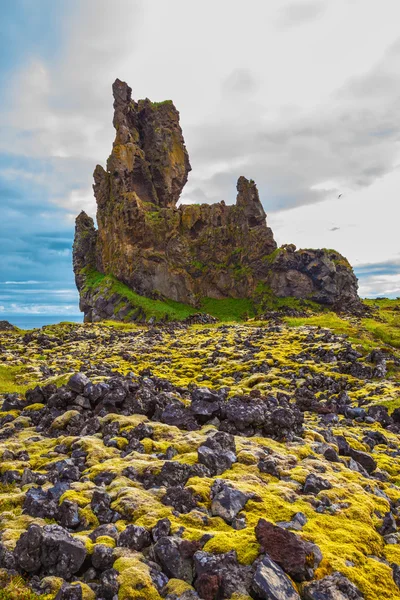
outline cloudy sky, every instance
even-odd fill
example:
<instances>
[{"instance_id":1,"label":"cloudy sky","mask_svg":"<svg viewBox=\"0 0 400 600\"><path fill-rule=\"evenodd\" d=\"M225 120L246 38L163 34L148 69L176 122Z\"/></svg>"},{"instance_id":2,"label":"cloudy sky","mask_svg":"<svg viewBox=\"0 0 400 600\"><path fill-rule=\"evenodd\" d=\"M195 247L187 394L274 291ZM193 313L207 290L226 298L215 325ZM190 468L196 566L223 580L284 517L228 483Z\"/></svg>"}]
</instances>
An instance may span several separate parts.
<instances>
[{"instance_id":1,"label":"cloudy sky","mask_svg":"<svg viewBox=\"0 0 400 600\"><path fill-rule=\"evenodd\" d=\"M400 182L400 8L398 0L202 0L3 0L1 4L0 37L0 207L0 313L77 314L78 310L71 266L71 247L75 215L83 208L94 216L95 205L91 189L93 166L105 163L113 140L111 84L117 76L132 86L134 98L173 99L178 109L193 169L183 195L182 202L234 202L236 179L242 174L255 180L278 243L294 242L298 247L329 247L341 251L355 266L362 296L400 295L399 187Z\"/></svg>"}]
</instances>

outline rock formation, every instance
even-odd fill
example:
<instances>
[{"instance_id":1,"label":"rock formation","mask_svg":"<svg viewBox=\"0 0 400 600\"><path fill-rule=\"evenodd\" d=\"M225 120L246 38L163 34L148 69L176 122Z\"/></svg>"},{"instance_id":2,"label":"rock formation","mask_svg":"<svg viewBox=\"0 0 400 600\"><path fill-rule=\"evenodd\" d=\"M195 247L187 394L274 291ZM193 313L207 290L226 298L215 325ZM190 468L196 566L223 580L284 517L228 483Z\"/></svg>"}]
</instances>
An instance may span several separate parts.
<instances>
[{"instance_id":1,"label":"rock formation","mask_svg":"<svg viewBox=\"0 0 400 600\"><path fill-rule=\"evenodd\" d=\"M176 206L191 168L179 121L179 114L171 100L155 104L148 99L135 102L131 97L131 87L117 79L113 86L115 139L106 170L97 164L94 174L94 192L97 203L97 232L91 218L82 212L77 218L74 248L74 268L77 286L81 295L81 307L88 321L109 317L130 318L132 311L125 301L123 312L116 310L121 304L121 295L111 291L106 299L93 284L88 285L88 274L98 273L112 276L138 294L151 298L165 298L196 307L203 298L254 298L262 289L276 295L311 299L328 305L353 304L357 302L357 281L349 264L340 254L330 250L296 250L292 244L278 249L258 195L256 184L242 176L238 180L236 205L226 205L224 201L212 204Z\"/></svg>"}]
</instances>

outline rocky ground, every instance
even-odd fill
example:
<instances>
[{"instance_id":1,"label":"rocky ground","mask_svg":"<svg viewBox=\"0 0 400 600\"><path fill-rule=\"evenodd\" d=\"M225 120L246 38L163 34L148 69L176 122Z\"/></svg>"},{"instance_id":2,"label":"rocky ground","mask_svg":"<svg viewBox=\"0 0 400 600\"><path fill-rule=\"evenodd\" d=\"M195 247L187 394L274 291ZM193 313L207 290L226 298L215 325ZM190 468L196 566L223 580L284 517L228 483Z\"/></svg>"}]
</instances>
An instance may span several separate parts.
<instances>
[{"instance_id":1,"label":"rocky ground","mask_svg":"<svg viewBox=\"0 0 400 600\"><path fill-rule=\"evenodd\" d=\"M400 354L393 339L384 344L382 329L372 330L371 323L326 316L282 318L272 313L265 322L154 327L63 324L32 332L0 331L0 469L0 599L101 599L264 600L375 600L400 598ZM388 321L378 316L376 327L386 327ZM324 322L332 328L315 326Z\"/></svg>"}]
</instances>

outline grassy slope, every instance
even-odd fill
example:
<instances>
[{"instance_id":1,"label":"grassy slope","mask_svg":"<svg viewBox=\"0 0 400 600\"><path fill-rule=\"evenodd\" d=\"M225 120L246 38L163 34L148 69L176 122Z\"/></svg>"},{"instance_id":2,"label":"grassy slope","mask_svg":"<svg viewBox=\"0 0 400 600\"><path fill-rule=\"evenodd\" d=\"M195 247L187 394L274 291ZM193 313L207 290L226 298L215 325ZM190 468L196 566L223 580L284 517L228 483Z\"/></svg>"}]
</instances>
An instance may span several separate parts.
<instances>
[{"instance_id":1,"label":"grassy slope","mask_svg":"<svg viewBox=\"0 0 400 600\"><path fill-rule=\"evenodd\" d=\"M166 318L169 320L181 320L197 312L194 308L188 305L170 300L154 300L140 295L134 292L127 286L111 276L106 276L95 271L86 271L86 288L95 288L101 291L109 290L106 295L109 296L116 293L127 299L132 305L141 309L145 312L148 319L152 317L156 320L162 320Z\"/></svg>"},{"instance_id":2,"label":"grassy slope","mask_svg":"<svg viewBox=\"0 0 400 600\"><path fill-rule=\"evenodd\" d=\"M251 317L255 315L255 310L252 301L247 299L235 299L231 298L218 300L219 299L205 298L201 301L200 310L186 304L167 299L159 300L150 299L133 292L130 288L113 277L104 275L95 271L86 271L86 288L99 289L109 297L113 294L117 293L128 300L133 306L140 308L145 312L147 320L152 317L157 321L168 319L169 320L181 320L200 311L205 312L223 321L239 321L247 317Z\"/></svg>"},{"instance_id":3,"label":"grassy slope","mask_svg":"<svg viewBox=\"0 0 400 600\"><path fill-rule=\"evenodd\" d=\"M329 328L338 333L347 334L351 342L362 345L366 351L378 345L386 345L395 348L400 348L400 300L365 300L365 304L370 307L373 311L372 315L362 319L358 319L343 317L331 312L323 313L300 318L285 318L286 322L293 327L305 325L311 325Z\"/></svg>"}]
</instances>

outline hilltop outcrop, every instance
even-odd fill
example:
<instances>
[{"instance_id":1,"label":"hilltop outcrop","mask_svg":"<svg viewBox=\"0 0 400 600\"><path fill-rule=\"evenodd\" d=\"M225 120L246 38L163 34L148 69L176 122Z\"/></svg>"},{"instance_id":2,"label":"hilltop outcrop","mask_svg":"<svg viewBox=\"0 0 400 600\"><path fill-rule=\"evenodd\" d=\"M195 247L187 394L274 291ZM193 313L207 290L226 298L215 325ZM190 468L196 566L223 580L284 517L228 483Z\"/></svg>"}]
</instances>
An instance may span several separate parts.
<instances>
[{"instance_id":1,"label":"hilltop outcrop","mask_svg":"<svg viewBox=\"0 0 400 600\"><path fill-rule=\"evenodd\" d=\"M237 183L237 196L235 205L226 205L224 201L210 205L177 205L191 168L179 121L179 114L171 100L155 104L147 99L136 102L131 98L131 87L117 79L113 85L115 141L105 169L97 164L94 174L94 192L97 203L97 231L92 219L82 212L77 218L74 248L74 268L77 285L81 295L81 307L88 321L111 317L128 320L142 318L129 297L109 286L106 291L97 287L95 273L111 276L138 295L154 299L167 299L197 307L203 298L254 298L264 290L275 295L309 299L332 306L358 304L357 280L348 262L337 252L330 250L296 250L292 244L278 249L271 230L267 225L266 217L255 182L240 176Z\"/></svg>"}]
</instances>

